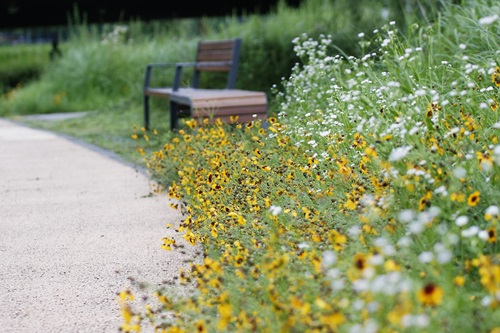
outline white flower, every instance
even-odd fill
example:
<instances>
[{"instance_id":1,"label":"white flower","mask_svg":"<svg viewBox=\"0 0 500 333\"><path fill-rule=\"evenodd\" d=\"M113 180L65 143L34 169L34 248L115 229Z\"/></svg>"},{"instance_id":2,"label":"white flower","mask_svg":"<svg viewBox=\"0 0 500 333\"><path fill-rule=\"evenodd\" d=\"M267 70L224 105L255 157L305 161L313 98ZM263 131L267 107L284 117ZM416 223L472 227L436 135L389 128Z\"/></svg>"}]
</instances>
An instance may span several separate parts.
<instances>
[{"instance_id":1,"label":"white flower","mask_svg":"<svg viewBox=\"0 0 500 333\"><path fill-rule=\"evenodd\" d=\"M408 237L404 236L398 240L397 245L401 247L407 247L411 245L412 241L410 237Z\"/></svg>"},{"instance_id":2,"label":"white flower","mask_svg":"<svg viewBox=\"0 0 500 333\"><path fill-rule=\"evenodd\" d=\"M500 214L500 210L498 206L494 205L492 205L488 207L485 212L486 215L497 216Z\"/></svg>"},{"instance_id":3,"label":"white flower","mask_svg":"<svg viewBox=\"0 0 500 333\"><path fill-rule=\"evenodd\" d=\"M352 282L352 288L357 292L363 292L368 290L369 288L369 283L367 280L363 279L359 279ZM353 306L354 308L354 305Z\"/></svg>"},{"instance_id":4,"label":"white flower","mask_svg":"<svg viewBox=\"0 0 500 333\"><path fill-rule=\"evenodd\" d=\"M480 230L479 227L475 226L471 226L471 227L467 229L462 231L462 236L467 238L470 237L474 236L478 234Z\"/></svg>"},{"instance_id":5,"label":"white flower","mask_svg":"<svg viewBox=\"0 0 500 333\"><path fill-rule=\"evenodd\" d=\"M319 132L320 136L324 137L330 134L330 130L326 130L326 131Z\"/></svg>"},{"instance_id":6,"label":"white flower","mask_svg":"<svg viewBox=\"0 0 500 333\"><path fill-rule=\"evenodd\" d=\"M409 231L414 234L419 234L422 232L423 232L425 225L422 223L418 221L414 221L416 222L412 222L409 226Z\"/></svg>"},{"instance_id":7,"label":"white flower","mask_svg":"<svg viewBox=\"0 0 500 333\"><path fill-rule=\"evenodd\" d=\"M362 32L358 34L359 39L360 38L362 38L366 35Z\"/></svg>"},{"instance_id":8,"label":"white flower","mask_svg":"<svg viewBox=\"0 0 500 333\"><path fill-rule=\"evenodd\" d=\"M467 216L460 216L458 217L457 217L455 221L456 225L460 227L466 225L468 223L469 219Z\"/></svg>"},{"instance_id":9,"label":"white flower","mask_svg":"<svg viewBox=\"0 0 500 333\"><path fill-rule=\"evenodd\" d=\"M358 236L361 232L361 228L358 226L353 226L349 228L347 232L349 235L349 236L353 237L353 238Z\"/></svg>"},{"instance_id":10,"label":"white flower","mask_svg":"<svg viewBox=\"0 0 500 333\"><path fill-rule=\"evenodd\" d=\"M337 262L337 255L334 251L328 250L326 251L324 251L322 255L322 265L325 267L329 267L333 265Z\"/></svg>"},{"instance_id":11,"label":"white flower","mask_svg":"<svg viewBox=\"0 0 500 333\"><path fill-rule=\"evenodd\" d=\"M420 90L416 90L414 94L416 95L414 96L421 96L425 95L426 91L425 93L425 90L419 89Z\"/></svg>"},{"instance_id":12,"label":"white flower","mask_svg":"<svg viewBox=\"0 0 500 333\"><path fill-rule=\"evenodd\" d=\"M492 302L492 297L490 296L484 296L481 301L481 304L486 307L490 306Z\"/></svg>"},{"instance_id":13,"label":"white flower","mask_svg":"<svg viewBox=\"0 0 500 333\"><path fill-rule=\"evenodd\" d=\"M369 258L369 263L375 266L378 266L384 263L384 257L382 255L378 254L376 255L374 255Z\"/></svg>"},{"instance_id":14,"label":"white flower","mask_svg":"<svg viewBox=\"0 0 500 333\"><path fill-rule=\"evenodd\" d=\"M443 250L437 254L437 259L438 263L444 264L450 262L453 257L452 253L448 250L444 249L446 250Z\"/></svg>"},{"instance_id":15,"label":"white flower","mask_svg":"<svg viewBox=\"0 0 500 333\"><path fill-rule=\"evenodd\" d=\"M433 260L434 256L432 252L428 251L423 251L418 257L419 262L422 263L429 263Z\"/></svg>"},{"instance_id":16,"label":"white flower","mask_svg":"<svg viewBox=\"0 0 500 333\"><path fill-rule=\"evenodd\" d=\"M412 221L414 219L415 215L412 209L407 209L405 210L404 210L399 213L399 219L401 222L408 223Z\"/></svg>"},{"instance_id":17,"label":"white flower","mask_svg":"<svg viewBox=\"0 0 500 333\"><path fill-rule=\"evenodd\" d=\"M465 169L462 167L458 167L453 170L453 175L457 178L464 178L466 175L466 169Z\"/></svg>"},{"instance_id":18,"label":"white flower","mask_svg":"<svg viewBox=\"0 0 500 333\"><path fill-rule=\"evenodd\" d=\"M269 210L272 214L272 215L276 216L282 212L282 208L279 206L272 206L274 205L270 206Z\"/></svg>"},{"instance_id":19,"label":"white flower","mask_svg":"<svg viewBox=\"0 0 500 333\"><path fill-rule=\"evenodd\" d=\"M441 186L434 190L434 191L436 194L440 194L447 197L448 193L445 186L443 186L445 185Z\"/></svg>"},{"instance_id":20,"label":"white flower","mask_svg":"<svg viewBox=\"0 0 500 333\"><path fill-rule=\"evenodd\" d=\"M480 19L479 19L478 23L481 25L490 25L499 19L499 17L496 13L495 15L487 16Z\"/></svg>"},{"instance_id":21,"label":"white flower","mask_svg":"<svg viewBox=\"0 0 500 333\"><path fill-rule=\"evenodd\" d=\"M485 241L488 240L489 236L488 231L484 230L481 230L478 234L478 236L480 239Z\"/></svg>"},{"instance_id":22,"label":"white flower","mask_svg":"<svg viewBox=\"0 0 500 333\"><path fill-rule=\"evenodd\" d=\"M414 322L415 326L420 327L425 327L429 325L430 321L429 317L427 315L423 314L416 314L414 318Z\"/></svg>"},{"instance_id":23,"label":"white flower","mask_svg":"<svg viewBox=\"0 0 500 333\"><path fill-rule=\"evenodd\" d=\"M338 279L333 281L332 280L331 287L334 290L341 290L345 288L345 281L342 279Z\"/></svg>"},{"instance_id":24,"label":"white flower","mask_svg":"<svg viewBox=\"0 0 500 333\"><path fill-rule=\"evenodd\" d=\"M410 146L405 146L401 147L398 147L392 150L389 156L389 161L398 161L402 159L407 155L411 148Z\"/></svg>"},{"instance_id":25,"label":"white flower","mask_svg":"<svg viewBox=\"0 0 500 333\"><path fill-rule=\"evenodd\" d=\"M464 44L459 44L459 48L463 50L466 49L466 45Z\"/></svg>"},{"instance_id":26,"label":"white flower","mask_svg":"<svg viewBox=\"0 0 500 333\"><path fill-rule=\"evenodd\" d=\"M332 280L334 280L340 277L341 275L341 274L340 270L333 268L327 271L327 277Z\"/></svg>"}]
</instances>

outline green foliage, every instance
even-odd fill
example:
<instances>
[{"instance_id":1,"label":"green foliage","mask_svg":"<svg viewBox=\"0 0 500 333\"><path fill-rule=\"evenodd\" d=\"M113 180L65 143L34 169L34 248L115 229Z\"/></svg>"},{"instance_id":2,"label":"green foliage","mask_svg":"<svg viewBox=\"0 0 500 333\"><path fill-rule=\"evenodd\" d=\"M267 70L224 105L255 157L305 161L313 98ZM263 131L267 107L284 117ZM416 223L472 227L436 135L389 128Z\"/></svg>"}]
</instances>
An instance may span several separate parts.
<instances>
[{"instance_id":1,"label":"green foliage","mask_svg":"<svg viewBox=\"0 0 500 333\"><path fill-rule=\"evenodd\" d=\"M459 6L447 4L434 23L416 22L401 30L396 22L385 22L374 32L357 34L360 57L336 55L335 39L322 34L314 38L304 34L294 40L294 51L301 60L283 82L283 89L275 88L278 114L263 128L259 121L240 125L198 126L192 119L146 160L151 171L166 186L169 195L186 217L177 229L186 243L165 237L163 249L174 250L196 243L203 245L204 261L193 263L174 280L155 290L142 289L139 293L152 293L156 299L145 303L122 302L123 331L137 331L139 326L152 326L164 332L477 332L498 332L500 328L500 267L498 237L500 230L500 139L499 135L500 67L500 7L490 0L478 0ZM193 297L175 298L168 289L178 285L196 286L197 293Z\"/></svg>"},{"instance_id":2,"label":"green foliage","mask_svg":"<svg viewBox=\"0 0 500 333\"><path fill-rule=\"evenodd\" d=\"M375 2L368 0L305 0L298 9L280 2L275 10L265 16L255 15L232 16L219 18L187 19L147 23L137 20L122 24L107 24L100 26L88 24L85 18L76 8L69 25L71 39L63 45L63 56L45 69L39 80L0 97L0 114L14 114L93 110L106 108L128 100L141 104L141 92L145 67L149 62L193 61L197 39L208 39L242 37L243 45L237 84L239 88L265 91L269 92L272 86L280 84L282 78L290 76L290 70L299 59L293 51L292 40L303 33L315 38L321 34L332 36L334 49L339 53L350 55L359 55L360 50L352 38L360 31L371 31L382 18L388 20L401 17L403 3L421 3L415 0L389 0L385 2ZM404 8L408 20L414 20L421 12L433 18L432 7L424 10L421 5L415 12ZM41 68L37 61L48 58L44 56L21 61L25 68ZM166 71L160 74L159 84L170 85L173 74ZM205 85L216 85L220 78L201 78ZM189 71L185 76L186 81L189 77Z\"/></svg>"},{"instance_id":3,"label":"green foliage","mask_svg":"<svg viewBox=\"0 0 500 333\"><path fill-rule=\"evenodd\" d=\"M0 46L0 93L4 93L16 86L21 86L32 80L37 79L43 71L45 67L49 62L49 47L45 45L17 45L15 46Z\"/></svg>"}]
</instances>

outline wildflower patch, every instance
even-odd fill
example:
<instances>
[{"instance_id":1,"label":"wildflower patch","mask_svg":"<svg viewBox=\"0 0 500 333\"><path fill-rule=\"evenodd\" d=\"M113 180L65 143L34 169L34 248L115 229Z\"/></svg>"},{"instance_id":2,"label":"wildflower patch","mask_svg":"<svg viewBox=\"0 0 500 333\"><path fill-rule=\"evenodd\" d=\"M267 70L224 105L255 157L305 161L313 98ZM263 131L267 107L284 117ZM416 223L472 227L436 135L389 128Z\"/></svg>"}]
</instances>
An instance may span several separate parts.
<instances>
[{"instance_id":1,"label":"wildflower patch","mask_svg":"<svg viewBox=\"0 0 500 333\"><path fill-rule=\"evenodd\" d=\"M447 27L439 27L439 35L428 27L417 29L404 39L390 22L372 34L359 34L364 45L379 45L360 58L329 55L332 41L327 35L315 40L303 35L294 40L297 54L303 57L302 65L295 67L282 92L277 92L279 111L266 128L258 121L237 125L200 126L191 120L159 151L146 158L152 175L168 184L169 197L185 202L185 218L178 230L191 243L204 245L204 261L181 273L177 283L197 286L194 296L168 301L148 314L132 301L127 310L126 325L149 322L161 332L390 332L494 331L500 328L500 267L497 241L500 198L500 153L497 109L489 107L500 99L497 82L499 43L494 37L495 23L483 25L479 18L491 15L486 5L475 8L450 7L443 19L460 41L472 39L484 48L480 55L470 46L449 39ZM170 239L164 239L164 249L175 247ZM463 22L476 22L474 32Z\"/></svg>"}]
</instances>

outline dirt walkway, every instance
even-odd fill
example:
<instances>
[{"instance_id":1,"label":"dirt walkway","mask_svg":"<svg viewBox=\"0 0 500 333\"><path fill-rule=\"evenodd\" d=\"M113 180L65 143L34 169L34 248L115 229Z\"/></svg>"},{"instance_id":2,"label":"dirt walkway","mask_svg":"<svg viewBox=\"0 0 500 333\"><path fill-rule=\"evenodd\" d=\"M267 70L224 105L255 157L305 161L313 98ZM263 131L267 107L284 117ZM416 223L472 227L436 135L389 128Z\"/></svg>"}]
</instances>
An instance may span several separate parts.
<instances>
[{"instance_id":1,"label":"dirt walkway","mask_svg":"<svg viewBox=\"0 0 500 333\"><path fill-rule=\"evenodd\" d=\"M53 134L20 126L0 119L0 332L13 333L117 332L121 323L116 293L129 286L128 276L157 284L178 274L179 268L187 265L182 261L194 257L192 246L184 256L175 251L169 252L161 249L161 238L173 232L166 228L166 223L179 224L181 213L170 208L166 196L150 196L149 178L133 168L97 152ZM173 234L179 243L183 243L178 235Z\"/></svg>"}]
</instances>

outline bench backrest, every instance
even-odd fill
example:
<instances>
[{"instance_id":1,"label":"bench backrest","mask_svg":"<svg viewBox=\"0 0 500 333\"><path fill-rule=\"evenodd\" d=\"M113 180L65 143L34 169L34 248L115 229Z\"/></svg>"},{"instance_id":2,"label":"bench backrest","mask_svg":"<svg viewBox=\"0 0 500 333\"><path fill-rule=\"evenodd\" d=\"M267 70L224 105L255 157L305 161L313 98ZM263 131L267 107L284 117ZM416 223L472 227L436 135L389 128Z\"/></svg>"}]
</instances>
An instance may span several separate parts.
<instances>
[{"instance_id":1,"label":"bench backrest","mask_svg":"<svg viewBox=\"0 0 500 333\"><path fill-rule=\"evenodd\" d=\"M241 42L241 38L235 38L237 39L214 41L199 41L197 48L196 62L217 62L222 64L214 66L213 65L205 66L196 66L195 68L192 86L196 88L199 86L200 72L228 72L227 89L233 89L235 86L240 54Z\"/></svg>"}]
</instances>

